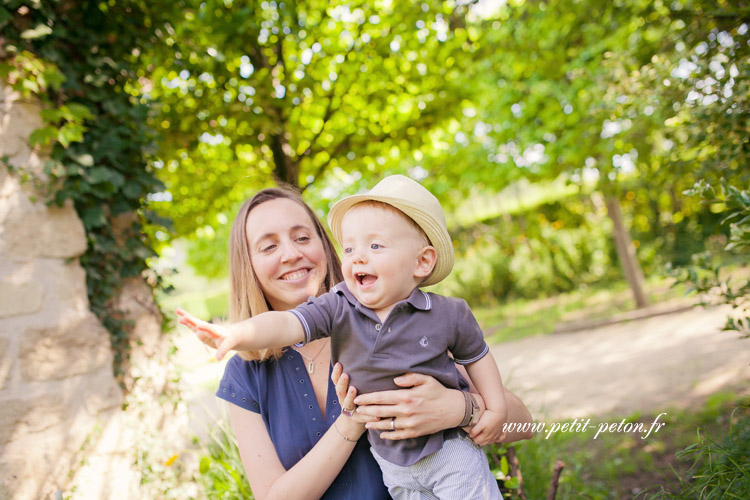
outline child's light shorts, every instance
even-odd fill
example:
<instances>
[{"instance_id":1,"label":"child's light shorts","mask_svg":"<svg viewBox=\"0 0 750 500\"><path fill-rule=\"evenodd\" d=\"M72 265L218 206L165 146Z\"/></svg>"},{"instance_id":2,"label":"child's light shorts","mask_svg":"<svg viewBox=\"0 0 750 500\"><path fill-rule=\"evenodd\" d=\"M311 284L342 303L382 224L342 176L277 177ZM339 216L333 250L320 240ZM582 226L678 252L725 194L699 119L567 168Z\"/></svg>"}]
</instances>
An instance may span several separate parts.
<instances>
[{"instance_id":1,"label":"child's light shorts","mask_svg":"<svg viewBox=\"0 0 750 500\"><path fill-rule=\"evenodd\" d=\"M394 500L476 500L503 500L496 480L490 469L484 449L478 446L462 431L457 431L456 436L446 440L440 450L427 456L410 466L400 466L383 459L371 448L372 453L381 468L385 485Z\"/></svg>"}]
</instances>

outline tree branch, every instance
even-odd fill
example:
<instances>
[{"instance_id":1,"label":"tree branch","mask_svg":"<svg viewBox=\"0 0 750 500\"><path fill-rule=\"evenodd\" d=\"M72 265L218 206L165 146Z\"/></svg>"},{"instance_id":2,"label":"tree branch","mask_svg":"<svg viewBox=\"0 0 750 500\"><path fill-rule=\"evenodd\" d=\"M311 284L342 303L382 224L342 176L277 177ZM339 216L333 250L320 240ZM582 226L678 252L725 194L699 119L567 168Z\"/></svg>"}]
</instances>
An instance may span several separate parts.
<instances>
[{"instance_id":1,"label":"tree branch","mask_svg":"<svg viewBox=\"0 0 750 500\"><path fill-rule=\"evenodd\" d=\"M563 469L565 466L564 462L557 460L554 468L553 475L547 497L547 500L555 500L559 484L559 479Z\"/></svg>"},{"instance_id":2,"label":"tree branch","mask_svg":"<svg viewBox=\"0 0 750 500\"><path fill-rule=\"evenodd\" d=\"M313 179L303 187L301 188L301 192L304 192L309 186L313 184L316 179L320 177L331 162L335 158L337 158L339 154L349 147L351 143L351 139L354 134L350 134L343 139L337 146L334 151L330 154L328 160L320 164L313 175Z\"/></svg>"},{"instance_id":3,"label":"tree branch","mask_svg":"<svg viewBox=\"0 0 750 500\"><path fill-rule=\"evenodd\" d=\"M298 155L300 159L309 156L313 156L319 151L313 151L313 148L325 129L325 126L333 115L338 109L333 110L333 100L335 93L336 85L334 84L327 96L328 100L326 110L323 116L323 122L319 130L311 140L306 150ZM344 63L350 58L350 56L354 51L356 44L353 44L346 53ZM356 34L356 39L359 39L362 31L361 25ZM347 92L345 91L340 97L342 101Z\"/></svg>"}]
</instances>

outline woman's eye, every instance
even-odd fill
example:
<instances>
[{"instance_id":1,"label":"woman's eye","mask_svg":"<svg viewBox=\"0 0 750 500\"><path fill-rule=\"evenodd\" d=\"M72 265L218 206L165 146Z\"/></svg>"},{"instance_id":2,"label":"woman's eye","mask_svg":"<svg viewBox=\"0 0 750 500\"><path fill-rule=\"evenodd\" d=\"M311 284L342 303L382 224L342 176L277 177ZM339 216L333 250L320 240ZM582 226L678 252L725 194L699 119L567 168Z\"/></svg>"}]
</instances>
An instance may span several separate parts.
<instances>
[{"instance_id":1,"label":"woman's eye","mask_svg":"<svg viewBox=\"0 0 750 500\"><path fill-rule=\"evenodd\" d=\"M309 242L311 238L308 236L302 236L297 238L297 241L301 243L305 243Z\"/></svg>"},{"instance_id":2,"label":"woman's eye","mask_svg":"<svg viewBox=\"0 0 750 500\"><path fill-rule=\"evenodd\" d=\"M268 245L261 248L261 252L267 252L272 250L276 248L276 245L274 244L270 244L272 245Z\"/></svg>"}]
</instances>

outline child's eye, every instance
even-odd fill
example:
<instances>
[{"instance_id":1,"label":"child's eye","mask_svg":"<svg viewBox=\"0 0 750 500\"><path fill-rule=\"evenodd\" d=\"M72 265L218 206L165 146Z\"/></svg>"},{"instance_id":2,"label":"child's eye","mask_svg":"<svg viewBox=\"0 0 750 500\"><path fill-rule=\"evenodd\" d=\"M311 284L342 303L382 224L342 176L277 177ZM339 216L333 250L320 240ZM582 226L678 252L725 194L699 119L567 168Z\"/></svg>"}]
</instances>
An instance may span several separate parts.
<instances>
[{"instance_id":1,"label":"child's eye","mask_svg":"<svg viewBox=\"0 0 750 500\"><path fill-rule=\"evenodd\" d=\"M376 243L372 243L374 244L371 244L371 249L373 250L377 250L382 247L378 244Z\"/></svg>"},{"instance_id":2,"label":"child's eye","mask_svg":"<svg viewBox=\"0 0 750 500\"><path fill-rule=\"evenodd\" d=\"M345 254L348 254L353 252L353 248L351 247L347 247L343 250Z\"/></svg>"}]
</instances>

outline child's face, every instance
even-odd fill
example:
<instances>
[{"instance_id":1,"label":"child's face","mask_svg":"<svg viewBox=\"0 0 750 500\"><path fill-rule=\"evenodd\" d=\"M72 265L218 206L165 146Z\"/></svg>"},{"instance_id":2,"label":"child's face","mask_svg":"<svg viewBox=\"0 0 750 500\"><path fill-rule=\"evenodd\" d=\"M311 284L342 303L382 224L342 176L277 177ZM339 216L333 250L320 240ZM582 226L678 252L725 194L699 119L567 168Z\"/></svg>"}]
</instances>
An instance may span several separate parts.
<instances>
[{"instance_id":1,"label":"child's face","mask_svg":"<svg viewBox=\"0 0 750 500\"><path fill-rule=\"evenodd\" d=\"M389 313L394 304L409 297L414 288L431 272L434 262L425 264L422 255L426 248L434 251L426 242L424 236L406 220L405 216L393 210L377 208L370 206L355 206L346 213L341 224L343 254L342 269L347 286L356 298L364 305L383 317Z\"/></svg>"}]
</instances>

